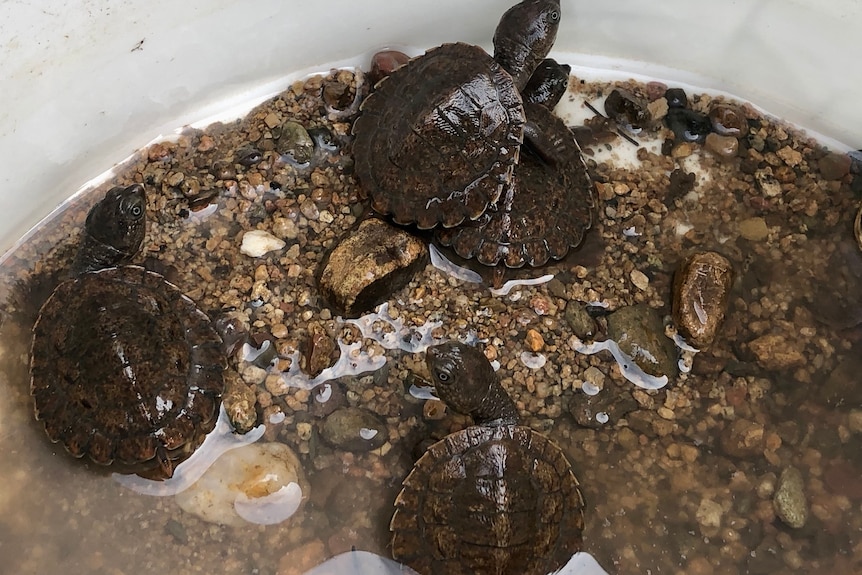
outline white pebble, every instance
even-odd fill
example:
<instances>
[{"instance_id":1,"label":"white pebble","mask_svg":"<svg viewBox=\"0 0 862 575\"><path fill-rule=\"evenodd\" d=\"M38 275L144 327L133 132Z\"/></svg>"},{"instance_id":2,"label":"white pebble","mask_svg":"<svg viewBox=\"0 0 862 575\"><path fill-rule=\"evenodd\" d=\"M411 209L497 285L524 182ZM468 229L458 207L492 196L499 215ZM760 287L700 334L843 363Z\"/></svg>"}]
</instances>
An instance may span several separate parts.
<instances>
[{"instance_id":1,"label":"white pebble","mask_svg":"<svg viewBox=\"0 0 862 575\"><path fill-rule=\"evenodd\" d=\"M273 442L264 444L256 443L230 451L221 456L193 486L175 496L177 503L183 510L211 523L239 527L249 522L263 524L280 523L295 513L303 499L308 497L309 489L303 474L300 461L290 448L282 443Z\"/></svg>"},{"instance_id":2,"label":"white pebble","mask_svg":"<svg viewBox=\"0 0 862 575\"><path fill-rule=\"evenodd\" d=\"M260 257L271 251L280 250L286 245L284 241L265 231L261 230L253 230L246 232L243 236L240 251L244 254L253 257Z\"/></svg>"},{"instance_id":3,"label":"white pebble","mask_svg":"<svg viewBox=\"0 0 862 575\"><path fill-rule=\"evenodd\" d=\"M630 272L630 278L633 284L633 285L642 291L644 291L648 288L649 284L649 278L642 272L636 269L635 269Z\"/></svg>"}]
</instances>

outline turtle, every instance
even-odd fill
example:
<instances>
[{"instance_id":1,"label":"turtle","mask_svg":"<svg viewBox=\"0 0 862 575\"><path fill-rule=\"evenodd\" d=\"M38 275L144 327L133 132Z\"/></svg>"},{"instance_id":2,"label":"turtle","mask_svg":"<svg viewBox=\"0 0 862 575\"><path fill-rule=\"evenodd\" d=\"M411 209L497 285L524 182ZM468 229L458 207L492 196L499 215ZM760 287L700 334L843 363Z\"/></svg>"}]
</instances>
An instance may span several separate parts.
<instances>
[{"instance_id":1,"label":"turtle","mask_svg":"<svg viewBox=\"0 0 862 575\"><path fill-rule=\"evenodd\" d=\"M529 427L518 424L519 414L515 403L498 382L494 369L481 350L455 340L427 348L426 361L437 394L451 409L471 416L475 425L450 434L427 449L404 480L390 524L392 557L424 575L481 574L544 575L560 568L583 546L584 502L578 482L563 451L552 440Z\"/></svg>"},{"instance_id":2,"label":"turtle","mask_svg":"<svg viewBox=\"0 0 862 575\"><path fill-rule=\"evenodd\" d=\"M526 117L525 140L521 147L520 160L511 182L505 189L502 197L479 217L455 227L435 230L435 239L444 246L453 248L458 255L467 259L474 257L482 264L495 267L502 263L509 268L544 266L550 259L559 260L567 254L570 248L578 246L591 226L595 202L592 182L576 139L564 122L551 111L567 89L569 67L547 59L536 72L524 92Z\"/></svg>"},{"instance_id":3,"label":"turtle","mask_svg":"<svg viewBox=\"0 0 862 575\"><path fill-rule=\"evenodd\" d=\"M215 426L224 385L223 372L227 365L220 335L207 315L176 286L157 273L129 263L140 250L146 229L146 192L141 184L112 188L88 213L78 251L68 277L56 287L41 308L32 330L30 385L37 420L41 421L51 442L60 442L69 453L125 473L147 473L156 480L172 477L175 463L187 457Z\"/></svg>"},{"instance_id":4,"label":"turtle","mask_svg":"<svg viewBox=\"0 0 862 575\"><path fill-rule=\"evenodd\" d=\"M466 219L475 219L497 200L512 177L524 134L525 115L521 92L538 64L545 58L555 40L560 18L560 0L524 0L503 13L493 37L494 57L480 47L463 43L448 43L432 49L397 69L377 84L374 91L364 100L352 129L355 170L361 194L369 198L375 211L389 216L398 224L414 224L420 229L457 226Z\"/></svg>"}]
</instances>

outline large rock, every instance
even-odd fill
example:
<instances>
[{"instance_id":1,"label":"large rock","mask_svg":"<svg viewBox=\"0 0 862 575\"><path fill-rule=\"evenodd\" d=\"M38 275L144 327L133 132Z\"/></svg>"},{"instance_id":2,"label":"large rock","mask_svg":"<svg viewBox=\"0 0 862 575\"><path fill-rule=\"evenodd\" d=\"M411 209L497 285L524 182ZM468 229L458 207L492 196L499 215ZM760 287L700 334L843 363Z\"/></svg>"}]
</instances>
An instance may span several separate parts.
<instances>
[{"instance_id":1,"label":"large rock","mask_svg":"<svg viewBox=\"0 0 862 575\"><path fill-rule=\"evenodd\" d=\"M674 277L673 292L673 319L680 334L693 346L703 350L712 343L726 314L733 277L733 269L729 260L716 252L703 252L691 255L682 262Z\"/></svg>"},{"instance_id":2,"label":"large rock","mask_svg":"<svg viewBox=\"0 0 862 575\"><path fill-rule=\"evenodd\" d=\"M387 299L390 294L404 286L416 271L424 267L428 253L425 244L412 235L377 218L370 218L361 222L359 226L341 240L324 260L318 278L319 288L325 300L337 313L347 317L357 317Z\"/></svg>"},{"instance_id":3,"label":"large rock","mask_svg":"<svg viewBox=\"0 0 862 575\"><path fill-rule=\"evenodd\" d=\"M641 304L621 308L608 316L608 337L617 342L621 350L631 358L646 374L657 377L666 376L672 381L677 374L676 349L672 341L666 336L662 320L657 311L647 305Z\"/></svg>"}]
</instances>

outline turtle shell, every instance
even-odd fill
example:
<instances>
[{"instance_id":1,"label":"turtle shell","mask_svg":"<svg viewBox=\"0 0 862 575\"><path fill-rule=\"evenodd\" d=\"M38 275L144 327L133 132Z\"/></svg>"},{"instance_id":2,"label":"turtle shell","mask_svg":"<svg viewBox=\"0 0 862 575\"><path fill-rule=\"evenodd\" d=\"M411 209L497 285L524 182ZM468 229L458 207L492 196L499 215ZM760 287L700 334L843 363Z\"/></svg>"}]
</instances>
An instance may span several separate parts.
<instances>
[{"instance_id":1,"label":"turtle shell","mask_svg":"<svg viewBox=\"0 0 862 575\"><path fill-rule=\"evenodd\" d=\"M542 266L550 259L562 259L570 248L578 246L591 226L595 203L592 184L576 141L564 122L543 105L526 103L528 121L542 137L542 150L532 147L528 138L521 149L520 160L510 185L499 200L477 219L452 229L441 229L436 232L436 240L444 246L451 246L458 255L465 258L475 257L484 265L495 266L502 262L509 268L518 268L527 265L535 267Z\"/></svg>"},{"instance_id":2,"label":"turtle shell","mask_svg":"<svg viewBox=\"0 0 862 575\"><path fill-rule=\"evenodd\" d=\"M475 219L497 200L512 174L518 159L525 119L522 101L512 77L482 48L461 42L439 46L412 60L379 83L375 91L363 102L360 115L353 126L355 170L363 194L370 198L375 211L389 215L399 224L416 224L419 228L428 229L440 224L446 227L456 226L466 219Z\"/></svg>"},{"instance_id":3,"label":"turtle shell","mask_svg":"<svg viewBox=\"0 0 862 575\"><path fill-rule=\"evenodd\" d=\"M206 314L197 308L194 302L160 275L137 266L123 266L84 273L59 285L42 307L33 329L30 372L36 415L43 423L51 441L61 442L74 457L88 456L96 463L106 465L116 462L134 472L159 467L166 477L172 475L173 461L186 458L214 427L223 386L223 371L226 361L222 349L222 341Z\"/></svg>"},{"instance_id":4,"label":"turtle shell","mask_svg":"<svg viewBox=\"0 0 862 575\"><path fill-rule=\"evenodd\" d=\"M393 558L409 565L422 575L443 574L516 573L526 575L543 575L561 568L582 546L583 502L578 483L565 456L558 446L546 437L528 427L515 425L477 425L449 435L427 450L404 481L391 522Z\"/></svg>"}]
</instances>

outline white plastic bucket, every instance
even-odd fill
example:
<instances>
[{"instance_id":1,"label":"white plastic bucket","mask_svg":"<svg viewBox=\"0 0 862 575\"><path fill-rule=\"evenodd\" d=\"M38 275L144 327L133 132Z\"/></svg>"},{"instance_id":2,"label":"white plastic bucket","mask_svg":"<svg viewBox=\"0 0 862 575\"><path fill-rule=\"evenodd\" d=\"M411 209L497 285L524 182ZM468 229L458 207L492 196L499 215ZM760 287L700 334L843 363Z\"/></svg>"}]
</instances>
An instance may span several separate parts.
<instances>
[{"instance_id":1,"label":"white plastic bucket","mask_svg":"<svg viewBox=\"0 0 862 575\"><path fill-rule=\"evenodd\" d=\"M205 0L129 0L119 3L108 0L23 1L0 3L0 214L0 253L88 181L151 140L186 123L195 122L261 92L261 85L277 91L293 73L323 69L386 45L426 48L447 41L461 40L489 46L498 14L512 2L445 0L401 2L382 0L312 2ZM733 3L696 0L586 2L563 1L564 16L555 51L565 62L641 72L663 79L724 90L750 100L774 114L855 147L862 130L862 111L857 98L862 82L856 66L862 59L862 46L856 39L862 23L862 4L851 0L739 0Z\"/></svg>"}]
</instances>

